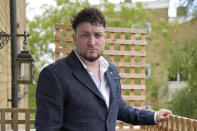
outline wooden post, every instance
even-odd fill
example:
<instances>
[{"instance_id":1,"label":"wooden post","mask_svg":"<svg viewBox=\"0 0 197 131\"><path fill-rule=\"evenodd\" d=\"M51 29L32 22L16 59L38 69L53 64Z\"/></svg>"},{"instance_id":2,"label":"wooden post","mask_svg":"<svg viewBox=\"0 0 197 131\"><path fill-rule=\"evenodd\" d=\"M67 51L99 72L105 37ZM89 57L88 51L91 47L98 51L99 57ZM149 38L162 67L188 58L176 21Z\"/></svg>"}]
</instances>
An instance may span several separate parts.
<instances>
[{"instance_id":1,"label":"wooden post","mask_svg":"<svg viewBox=\"0 0 197 131\"><path fill-rule=\"evenodd\" d=\"M12 121L13 127L13 131L18 131L18 110L17 109L13 109L12 111L13 115L13 120Z\"/></svg>"},{"instance_id":2,"label":"wooden post","mask_svg":"<svg viewBox=\"0 0 197 131\"><path fill-rule=\"evenodd\" d=\"M0 109L1 117L1 131L5 131L6 126L5 117L5 110L3 108L1 111Z\"/></svg>"},{"instance_id":3,"label":"wooden post","mask_svg":"<svg viewBox=\"0 0 197 131\"><path fill-rule=\"evenodd\" d=\"M26 131L30 131L30 112L27 108L25 111L25 123Z\"/></svg>"}]
</instances>

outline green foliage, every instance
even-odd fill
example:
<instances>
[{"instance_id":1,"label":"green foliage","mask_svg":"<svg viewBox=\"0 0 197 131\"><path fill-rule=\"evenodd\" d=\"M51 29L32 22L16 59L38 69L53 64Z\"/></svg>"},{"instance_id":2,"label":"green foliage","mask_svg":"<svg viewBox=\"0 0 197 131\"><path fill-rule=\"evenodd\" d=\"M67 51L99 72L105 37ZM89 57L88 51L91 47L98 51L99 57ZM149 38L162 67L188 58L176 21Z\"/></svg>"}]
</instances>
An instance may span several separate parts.
<instances>
[{"instance_id":1,"label":"green foliage","mask_svg":"<svg viewBox=\"0 0 197 131\"><path fill-rule=\"evenodd\" d=\"M197 97L197 50L196 52L197 46L197 39L194 35L184 40L180 40L175 42L172 42L169 47L169 54L168 52L169 58L169 72L170 72L169 76L171 79L175 78L178 72L179 72L181 77L180 79L186 81L188 83L187 87L175 92L171 101L168 107L172 110L173 114L182 116L194 119L197 119L197 103L196 105ZM194 13L192 14L196 15L197 11L196 9L193 10L193 4L194 0L180 0L183 4L179 7L178 11L182 11L182 15L186 15L189 13ZM188 11L192 9L192 12Z\"/></svg>"},{"instance_id":2,"label":"green foliage","mask_svg":"<svg viewBox=\"0 0 197 131\"><path fill-rule=\"evenodd\" d=\"M197 11L196 4L196 0L179 0L180 2L178 9L178 13L177 11L178 15L179 15L179 14L183 16L183 15L186 16L189 14L192 14L196 19L197 17Z\"/></svg>"},{"instance_id":3,"label":"green foliage","mask_svg":"<svg viewBox=\"0 0 197 131\"><path fill-rule=\"evenodd\" d=\"M147 96L151 101L152 105L153 103L153 108L155 105L156 110L159 104L158 102L160 98L161 99L163 97L164 97L168 90L167 91L167 87L166 83L162 82L164 81L157 81L156 83L153 77L150 77L146 78L146 88L149 92L148 96ZM160 95L159 93L160 91ZM164 88L161 88L162 87ZM161 108L161 105L160 106Z\"/></svg>"},{"instance_id":4,"label":"green foliage","mask_svg":"<svg viewBox=\"0 0 197 131\"><path fill-rule=\"evenodd\" d=\"M176 43L172 43L170 50L169 57L169 70L172 72L170 73L171 77L174 77L178 71L179 72L183 75L181 76L183 76L187 78L189 86L192 88L197 88L197 73L196 75L197 69L197 50L196 52L197 46L197 38L195 37L189 39L185 39L187 40L181 42L179 41Z\"/></svg>"},{"instance_id":5,"label":"green foliage","mask_svg":"<svg viewBox=\"0 0 197 131\"><path fill-rule=\"evenodd\" d=\"M177 9L177 16L185 16L187 14L186 7L182 6L179 6Z\"/></svg>"},{"instance_id":6,"label":"green foliage","mask_svg":"<svg viewBox=\"0 0 197 131\"><path fill-rule=\"evenodd\" d=\"M192 89L189 87L185 88L183 88L183 89L174 94L173 99L169 104L169 108L172 110L173 114L186 117L194 119L197 119L197 105L196 103L197 99L196 95L197 97L197 89Z\"/></svg>"},{"instance_id":7,"label":"green foliage","mask_svg":"<svg viewBox=\"0 0 197 131\"><path fill-rule=\"evenodd\" d=\"M166 108L164 105L160 104L156 104L152 105L152 110L156 110L155 111Z\"/></svg>"},{"instance_id":8,"label":"green foliage","mask_svg":"<svg viewBox=\"0 0 197 131\"><path fill-rule=\"evenodd\" d=\"M196 105L197 97L197 71L197 50L196 52L197 46L197 38L195 37L190 37L190 38L183 41L179 41L175 43L172 44L169 56L169 67L171 78L175 77L175 76L179 71L182 77L183 76L182 80L187 80L188 86L185 88L175 93L169 106L173 113L179 115L195 119L197 119L197 103Z\"/></svg>"},{"instance_id":9,"label":"green foliage","mask_svg":"<svg viewBox=\"0 0 197 131\"><path fill-rule=\"evenodd\" d=\"M35 108L36 107L35 96L36 88L34 86L30 85L29 86L29 90L30 90L28 95L29 99L29 108Z\"/></svg>"}]
</instances>

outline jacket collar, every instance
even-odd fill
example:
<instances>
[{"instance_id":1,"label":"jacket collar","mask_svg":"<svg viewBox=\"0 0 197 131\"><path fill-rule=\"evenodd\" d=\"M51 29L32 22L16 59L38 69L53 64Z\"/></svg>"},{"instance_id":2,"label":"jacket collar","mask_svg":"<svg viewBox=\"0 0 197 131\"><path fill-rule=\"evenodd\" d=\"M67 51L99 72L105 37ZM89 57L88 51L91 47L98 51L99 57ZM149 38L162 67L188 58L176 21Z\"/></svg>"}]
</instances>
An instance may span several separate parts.
<instances>
[{"instance_id":1,"label":"jacket collar","mask_svg":"<svg viewBox=\"0 0 197 131\"><path fill-rule=\"evenodd\" d=\"M88 88L100 98L104 100L103 97L99 91L91 77L87 71L83 66L82 64L76 55L73 49L72 51L67 58L68 58L68 62L70 65L70 66L74 67L75 70L73 72L73 76L77 79L84 85Z\"/></svg>"}]
</instances>

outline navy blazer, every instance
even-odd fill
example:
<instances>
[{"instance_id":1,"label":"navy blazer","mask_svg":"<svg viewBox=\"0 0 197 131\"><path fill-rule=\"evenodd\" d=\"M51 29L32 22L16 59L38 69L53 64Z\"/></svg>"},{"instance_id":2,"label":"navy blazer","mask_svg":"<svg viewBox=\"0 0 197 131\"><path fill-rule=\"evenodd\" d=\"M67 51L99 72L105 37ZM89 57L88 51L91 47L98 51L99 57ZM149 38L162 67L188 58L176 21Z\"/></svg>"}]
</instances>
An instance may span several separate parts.
<instances>
[{"instance_id":1,"label":"navy blazer","mask_svg":"<svg viewBox=\"0 0 197 131\"><path fill-rule=\"evenodd\" d=\"M109 62L109 66L107 71L105 73L105 78L107 79L108 85L110 88L110 105L108 109L103 98L101 94L97 88L94 82L77 57L73 50L67 57L59 60L54 63L49 65L42 70L39 77L37 85L36 94L37 111L36 114L35 126L37 131L115 131L116 120L119 120L136 125L149 125L155 124L154 119L154 112L144 110L140 110L127 105L122 99L121 92L120 77L116 68L113 64Z\"/></svg>"}]
</instances>

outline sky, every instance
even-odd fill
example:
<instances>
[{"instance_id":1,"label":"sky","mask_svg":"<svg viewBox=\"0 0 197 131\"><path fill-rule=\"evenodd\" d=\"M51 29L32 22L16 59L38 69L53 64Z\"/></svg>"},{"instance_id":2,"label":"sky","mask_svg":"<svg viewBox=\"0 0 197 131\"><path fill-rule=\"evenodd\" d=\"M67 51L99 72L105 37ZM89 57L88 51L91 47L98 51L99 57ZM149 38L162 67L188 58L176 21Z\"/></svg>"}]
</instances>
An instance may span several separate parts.
<instances>
[{"instance_id":1,"label":"sky","mask_svg":"<svg viewBox=\"0 0 197 131\"><path fill-rule=\"evenodd\" d=\"M37 15L42 14L43 10L39 8L44 4L51 5L56 5L56 4L55 0L26 0L27 4L28 3L26 11L27 17L30 20L32 20L35 15ZM175 17L176 15L176 9L174 7L174 3L175 5L177 0L170 0L169 16L171 17ZM107 0L110 2L118 4L120 2L124 2L124 0ZM100 0L90 0L88 1L92 4L99 4ZM133 0L131 1L135 2L150 1L157 1L155 0Z\"/></svg>"}]
</instances>

